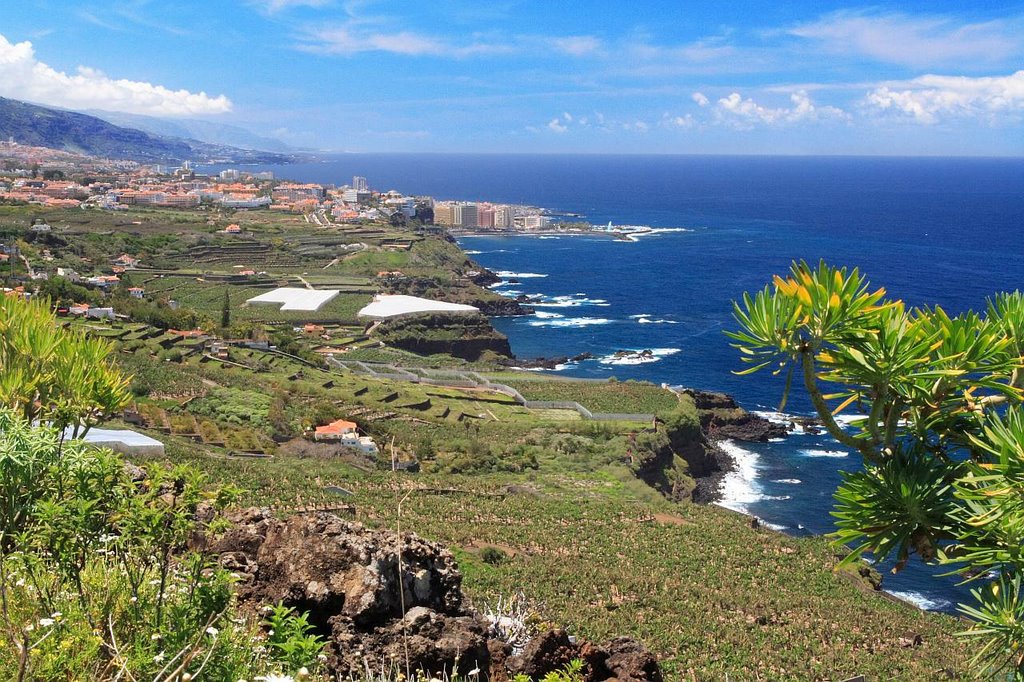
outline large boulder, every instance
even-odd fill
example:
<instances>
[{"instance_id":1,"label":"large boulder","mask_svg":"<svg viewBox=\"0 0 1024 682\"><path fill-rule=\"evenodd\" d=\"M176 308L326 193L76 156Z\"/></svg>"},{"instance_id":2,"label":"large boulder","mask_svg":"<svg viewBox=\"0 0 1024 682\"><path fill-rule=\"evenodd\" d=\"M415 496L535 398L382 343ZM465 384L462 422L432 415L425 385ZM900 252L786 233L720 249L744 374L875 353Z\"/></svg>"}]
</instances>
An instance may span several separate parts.
<instances>
[{"instance_id":1,"label":"large boulder","mask_svg":"<svg viewBox=\"0 0 1024 682\"><path fill-rule=\"evenodd\" d=\"M324 512L276 519L267 509L248 509L229 514L230 528L217 538L198 534L191 544L239 576L236 590L241 603L255 611L278 602L309 614L309 621L328 642L325 650L327 671L338 678L361 677L369 670L396 674L408 671L442 678L479 670L480 677L500 682L523 672L536 680L578 658L584 662L585 682L615 678L622 682L660 682L661 674L655 656L634 641L622 638L602 645L573 642L563 630L548 631L534 638L518 656L512 656L511 646L499 638L493 624L463 603L460 574L450 550L415 536L371 529Z\"/></svg>"}]
</instances>

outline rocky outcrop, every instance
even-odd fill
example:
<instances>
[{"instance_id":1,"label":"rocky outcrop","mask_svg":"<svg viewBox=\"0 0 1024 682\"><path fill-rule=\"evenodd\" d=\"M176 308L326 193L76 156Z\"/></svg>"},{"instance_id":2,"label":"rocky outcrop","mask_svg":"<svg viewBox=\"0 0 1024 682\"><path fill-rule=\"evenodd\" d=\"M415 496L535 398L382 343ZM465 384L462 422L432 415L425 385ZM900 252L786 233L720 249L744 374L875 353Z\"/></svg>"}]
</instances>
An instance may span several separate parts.
<instances>
[{"instance_id":1,"label":"rocky outcrop","mask_svg":"<svg viewBox=\"0 0 1024 682\"><path fill-rule=\"evenodd\" d=\"M529 315L534 313L534 309L523 305L519 300L503 297L487 298L471 298L466 301L468 304L473 305L480 309L482 313L490 317L500 317Z\"/></svg>"},{"instance_id":2,"label":"rocky outcrop","mask_svg":"<svg viewBox=\"0 0 1024 682\"><path fill-rule=\"evenodd\" d=\"M687 389L680 392L692 400L696 413L695 419L692 412L680 412L685 418L669 415L666 420L666 428L671 444L671 450L686 463L686 472L693 482L688 491L690 499L696 502L712 502L718 499L721 481L734 465L731 457L718 446L718 441L729 439L764 442L772 438L785 437L789 431L785 425L775 423L742 409L730 395ZM662 461L669 463L663 456Z\"/></svg>"},{"instance_id":3,"label":"rocky outcrop","mask_svg":"<svg viewBox=\"0 0 1024 682\"><path fill-rule=\"evenodd\" d=\"M563 669L576 659L583 663L582 673L585 680L615 680L619 682L660 682L663 678L656 657L638 643L628 638L615 638L601 645L587 642L575 643L565 631L556 629L545 632L533 639L520 655L509 658L506 668L512 673L526 675L532 679L541 679L550 671Z\"/></svg>"},{"instance_id":4,"label":"rocky outcrop","mask_svg":"<svg viewBox=\"0 0 1024 682\"><path fill-rule=\"evenodd\" d=\"M572 641L563 631L552 631L536 637L519 653L499 637L497 627L466 604L461 589L461 575L449 550L414 535L372 530L327 513L293 516L284 520L274 518L267 510L250 509L229 514L230 529L218 537L193 537L192 545L238 575L236 590L240 603L257 613L264 606L282 603L309 614L309 620L328 642L325 650L327 673L340 678L359 677L370 669L408 670L440 676L457 672L465 675L478 668L483 679L508 680L520 671L538 679L578 658L584 663L584 681L661 682L661 673L654 655L633 640L621 638L602 644Z\"/></svg>"},{"instance_id":5,"label":"rocky outcrop","mask_svg":"<svg viewBox=\"0 0 1024 682\"><path fill-rule=\"evenodd\" d=\"M577 363L591 359L595 356L587 351L574 356L563 356L551 358L540 357L531 359L513 358L499 360L499 364L510 367L522 369L542 369L555 370L561 365L569 363Z\"/></svg>"},{"instance_id":6,"label":"rocky outcrop","mask_svg":"<svg viewBox=\"0 0 1024 682\"><path fill-rule=\"evenodd\" d=\"M699 414L702 428L709 437L720 439L728 438L752 442L766 442L770 439L787 436L792 427L774 422L742 409L730 395L689 389L684 392L693 398Z\"/></svg>"}]
</instances>

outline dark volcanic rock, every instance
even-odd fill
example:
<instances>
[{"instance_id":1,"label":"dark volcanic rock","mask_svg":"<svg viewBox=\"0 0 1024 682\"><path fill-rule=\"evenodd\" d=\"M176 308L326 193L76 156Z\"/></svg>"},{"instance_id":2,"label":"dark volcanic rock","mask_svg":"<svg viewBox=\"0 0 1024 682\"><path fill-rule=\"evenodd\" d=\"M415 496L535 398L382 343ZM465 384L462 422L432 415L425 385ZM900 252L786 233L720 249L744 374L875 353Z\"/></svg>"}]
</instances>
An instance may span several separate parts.
<instances>
[{"instance_id":1,"label":"dark volcanic rock","mask_svg":"<svg viewBox=\"0 0 1024 682\"><path fill-rule=\"evenodd\" d=\"M273 519L267 510L247 510L233 515L231 529L207 548L209 554L244 553L258 566L257 572L238 594L244 600L272 603L283 602L316 612L325 611L340 614L358 624L370 624L401 616L403 595L406 610L421 605L442 613L458 614L462 603L461 577L450 551L410 534L404 535L372 530L326 513L293 516L285 520ZM402 583L399 587L399 553L402 561Z\"/></svg>"},{"instance_id":2,"label":"dark volcanic rock","mask_svg":"<svg viewBox=\"0 0 1024 682\"><path fill-rule=\"evenodd\" d=\"M579 648L572 643L568 635L563 629L545 631L530 641L520 655L510 658L507 664L507 669L515 675L524 674L533 679L540 679L548 673L562 669L574 659L579 657Z\"/></svg>"},{"instance_id":3,"label":"dark volcanic rock","mask_svg":"<svg viewBox=\"0 0 1024 682\"><path fill-rule=\"evenodd\" d=\"M409 646L409 668L433 673L454 670L457 658L467 670L488 661L487 638L488 624L476 614L462 610L461 575L449 550L414 535L375 531L326 513L277 520L266 510L250 509L231 515L232 527L221 537L208 543L205 552L241 576L236 590L241 601L254 607L282 603L310 613L310 621L329 642L326 652L330 669L342 675L363 671L362 655L373 661L405 660L405 644Z\"/></svg>"},{"instance_id":4,"label":"dark volcanic rock","mask_svg":"<svg viewBox=\"0 0 1024 682\"><path fill-rule=\"evenodd\" d=\"M496 637L490 622L464 604L461 589L461 575L449 550L413 535L371 530L326 513L293 516L285 520L273 518L268 510L250 509L229 514L230 529L219 537L196 537L192 545L240 576L235 590L243 605L255 611L278 602L310 614L310 621L328 641L325 649L327 673L342 679L380 670L408 670L442 677L479 668L494 682L504 682L520 671L536 678L563 667L586 651L585 682L599 682L614 677L623 682L660 682L662 678L655 656L634 641L621 638L600 646L588 643L574 644L564 631L550 631L533 639L520 656L510 657L510 646Z\"/></svg>"},{"instance_id":5,"label":"dark volcanic rock","mask_svg":"<svg viewBox=\"0 0 1024 682\"><path fill-rule=\"evenodd\" d=\"M726 438L754 442L765 442L773 438L781 438L789 435L789 430L784 425L773 422L754 414L746 413L739 416L727 419L719 420L713 417L708 422L706 428L709 436L719 438Z\"/></svg>"},{"instance_id":6,"label":"dark volcanic rock","mask_svg":"<svg viewBox=\"0 0 1024 682\"><path fill-rule=\"evenodd\" d=\"M571 357L565 356L550 358L541 357L530 359L512 358L499 360L499 364L506 366L527 369L547 369L552 370L557 369L559 365L563 365L570 362L577 363L594 358L590 352L585 352Z\"/></svg>"},{"instance_id":7,"label":"dark volcanic rock","mask_svg":"<svg viewBox=\"0 0 1024 682\"><path fill-rule=\"evenodd\" d=\"M564 669L576 658L584 662L583 676L584 682L602 682L613 679L619 682L661 682L663 678L657 659L650 651L634 640L624 637L615 638L599 645L591 642L574 643L564 630L549 630L533 638L520 655L511 657L505 668L514 675L523 674L533 679L541 679L547 674Z\"/></svg>"},{"instance_id":8,"label":"dark volcanic rock","mask_svg":"<svg viewBox=\"0 0 1024 682\"><path fill-rule=\"evenodd\" d=\"M710 438L727 438L755 442L765 442L772 438L786 437L793 427L770 421L758 415L743 410L732 397L726 394L688 389L686 391L693 399L699 414L702 427Z\"/></svg>"},{"instance_id":9,"label":"dark volcanic rock","mask_svg":"<svg viewBox=\"0 0 1024 682\"><path fill-rule=\"evenodd\" d=\"M607 655L604 664L609 673L608 678L614 678L620 682L659 682L663 679L656 657L637 642L629 638L619 637L604 644L598 651ZM603 674L599 674L593 679L603 679Z\"/></svg>"},{"instance_id":10,"label":"dark volcanic rock","mask_svg":"<svg viewBox=\"0 0 1024 682\"><path fill-rule=\"evenodd\" d=\"M535 312L533 308L522 305L522 302L517 299L505 298L492 298L487 299L473 299L468 301L469 304L475 306L480 309L483 314L492 317L517 316L531 315Z\"/></svg>"}]
</instances>

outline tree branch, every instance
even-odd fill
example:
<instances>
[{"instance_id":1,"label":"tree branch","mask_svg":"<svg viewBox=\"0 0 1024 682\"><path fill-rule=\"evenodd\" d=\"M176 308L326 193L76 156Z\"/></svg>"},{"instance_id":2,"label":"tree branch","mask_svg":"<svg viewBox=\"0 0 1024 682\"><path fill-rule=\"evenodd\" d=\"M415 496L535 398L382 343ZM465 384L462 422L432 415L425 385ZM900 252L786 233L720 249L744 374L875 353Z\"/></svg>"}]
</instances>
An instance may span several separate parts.
<instances>
[{"instance_id":1,"label":"tree branch","mask_svg":"<svg viewBox=\"0 0 1024 682\"><path fill-rule=\"evenodd\" d=\"M844 432L835 420L823 395L817 384L817 379L812 349L801 350L804 383L813 404L827 431L838 441L843 445L860 452L865 459L874 463L878 463L880 459L869 444L855 438Z\"/></svg>"}]
</instances>

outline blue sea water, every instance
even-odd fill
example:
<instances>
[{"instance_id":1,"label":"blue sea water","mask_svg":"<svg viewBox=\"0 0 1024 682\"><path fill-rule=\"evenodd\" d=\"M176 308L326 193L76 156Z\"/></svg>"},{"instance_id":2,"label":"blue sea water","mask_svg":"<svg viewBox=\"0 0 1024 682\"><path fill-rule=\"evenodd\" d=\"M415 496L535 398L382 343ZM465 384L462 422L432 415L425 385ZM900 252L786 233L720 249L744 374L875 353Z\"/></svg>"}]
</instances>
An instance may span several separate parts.
<instances>
[{"instance_id":1,"label":"blue sea water","mask_svg":"<svg viewBox=\"0 0 1024 682\"><path fill-rule=\"evenodd\" d=\"M538 317L495 319L519 357L593 354L596 359L562 368L563 375L632 378L729 392L747 409L771 411L781 395L782 385L767 374L740 378L731 372L742 367L722 331L732 327L730 303L744 292L760 288L797 258L859 267L876 284L912 305L939 304L951 313L983 308L987 295L1024 286L1024 159L796 157L392 155L345 155L327 163L277 167L279 176L342 185L353 175L367 176L372 187L454 199L525 203L583 215L593 223L637 224L686 230L660 232L629 243L598 237L468 237L459 241L478 262L517 281L498 288L509 295L521 292L547 299ZM841 470L856 470L858 460L825 435L797 434L779 443L729 445L740 466L726 483L726 503L794 534L832 531L829 513ZM930 608L948 610L967 597L965 589L931 578L937 571L913 562L902 574L886 576L886 587ZM638 365L614 364L614 351L654 349L658 361ZM786 412L810 414L809 402L796 390Z\"/></svg>"}]
</instances>

